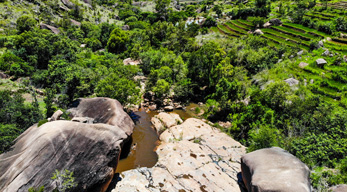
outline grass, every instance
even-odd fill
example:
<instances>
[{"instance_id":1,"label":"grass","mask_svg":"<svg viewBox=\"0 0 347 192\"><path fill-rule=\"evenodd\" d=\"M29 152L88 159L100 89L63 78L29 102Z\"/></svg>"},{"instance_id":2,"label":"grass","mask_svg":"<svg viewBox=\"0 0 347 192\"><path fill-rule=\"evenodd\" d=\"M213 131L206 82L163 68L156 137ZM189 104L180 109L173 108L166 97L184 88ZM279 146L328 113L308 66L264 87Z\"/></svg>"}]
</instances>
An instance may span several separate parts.
<instances>
[{"instance_id":1,"label":"grass","mask_svg":"<svg viewBox=\"0 0 347 192\"><path fill-rule=\"evenodd\" d=\"M231 20L230 22L236 27L241 29L242 30L247 31L251 29L251 28L245 25L244 25L236 20Z\"/></svg>"}]
</instances>

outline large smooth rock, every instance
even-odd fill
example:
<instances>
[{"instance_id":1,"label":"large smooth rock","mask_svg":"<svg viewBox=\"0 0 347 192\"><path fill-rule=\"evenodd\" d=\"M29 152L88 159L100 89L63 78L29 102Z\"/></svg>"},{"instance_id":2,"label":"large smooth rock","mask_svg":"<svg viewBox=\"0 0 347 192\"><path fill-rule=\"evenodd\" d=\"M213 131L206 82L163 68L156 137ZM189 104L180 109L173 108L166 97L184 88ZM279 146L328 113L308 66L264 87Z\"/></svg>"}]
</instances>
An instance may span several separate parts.
<instances>
[{"instance_id":1,"label":"large smooth rock","mask_svg":"<svg viewBox=\"0 0 347 192\"><path fill-rule=\"evenodd\" d=\"M336 192L346 192L347 190L347 185L345 184L339 184L341 185L334 186L329 188L329 191Z\"/></svg>"},{"instance_id":2,"label":"large smooth rock","mask_svg":"<svg viewBox=\"0 0 347 192\"><path fill-rule=\"evenodd\" d=\"M72 117L86 117L93 118L95 123L103 123L111 125L115 125L121 129L129 136L133 133L134 123L127 113L125 113L121 104L117 100L108 98L100 97L93 98L79 99L73 104L73 108L70 108L68 111Z\"/></svg>"},{"instance_id":3,"label":"large smooth rock","mask_svg":"<svg viewBox=\"0 0 347 192\"><path fill-rule=\"evenodd\" d=\"M68 170L73 172L73 176L77 185L72 191L104 191L107 187L113 176L117 165L121 148L120 145L127 137L124 131L118 127L104 124L87 124L76 122L60 120L46 123L38 127L35 125L26 130L17 140L12 151L0 155L0 191L9 192L23 191L27 192L30 187L38 188L44 186L46 191L51 191L56 188L57 183L50 178L56 170L61 171Z\"/></svg>"},{"instance_id":4,"label":"large smooth rock","mask_svg":"<svg viewBox=\"0 0 347 192\"><path fill-rule=\"evenodd\" d=\"M272 191L281 192L311 192L310 181L309 177L310 173L309 168L297 158L283 149L276 147L268 148L255 151L242 156L241 161L242 174L243 180L249 192L268 192Z\"/></svg>"},{"instance_id":5,"label":"large smooth rock","mask_svg":"<svg viewBox=\"0 0 347 192\"><path fill-rule=\"evenodd\" d=\"M237 173L240 172L240 158L245 152L245 147L218 129L212 127L200 120L191 118L179 125L166 129L160 137L161 142L156 151L158 155L158 161L154 167L150 168L145 167L127 171L121 173L121 180L117 183L116 188L111 192L136 191L146 192L150 191L153 192L166 191L170 192L187 191L223 191L238 192L240 189L237 183Z\"/></svg>"}]
</instances>

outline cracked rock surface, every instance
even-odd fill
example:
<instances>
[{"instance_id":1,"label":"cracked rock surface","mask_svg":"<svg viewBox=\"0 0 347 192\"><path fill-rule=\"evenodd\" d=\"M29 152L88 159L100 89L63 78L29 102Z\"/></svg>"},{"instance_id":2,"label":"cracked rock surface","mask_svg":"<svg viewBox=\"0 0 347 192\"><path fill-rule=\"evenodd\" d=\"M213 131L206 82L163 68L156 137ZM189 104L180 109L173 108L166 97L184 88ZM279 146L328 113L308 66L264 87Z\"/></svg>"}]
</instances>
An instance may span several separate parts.
<instances>
[{"instance_id":1,"label":"cracked rock surface","mask_svg":"<svg viewBox=\"0 0 347 192\"><path fill-rule=\"evenodd\" d=\"M120 174L121 180L117 183L116 188L111 192L126 191L153 191L157 192L162 191L174 192L203 191L231 191L235 192L240 191L237 181L237 173L240 172L240 162L241 156L245 154L245 147L218 129L212 127L198 119L190 118L183 123L166 129L160 136L161 144L157 147L158 161L154 167L150 168L145 167L127 171Z\"/></svg>"}]
</instances>

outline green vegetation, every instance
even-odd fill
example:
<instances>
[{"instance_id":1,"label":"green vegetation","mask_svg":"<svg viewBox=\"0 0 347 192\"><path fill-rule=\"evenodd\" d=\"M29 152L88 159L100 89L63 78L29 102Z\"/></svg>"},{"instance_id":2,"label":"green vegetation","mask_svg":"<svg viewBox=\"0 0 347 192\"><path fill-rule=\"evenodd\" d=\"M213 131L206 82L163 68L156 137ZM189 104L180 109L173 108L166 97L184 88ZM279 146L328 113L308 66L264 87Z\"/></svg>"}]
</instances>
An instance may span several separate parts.
<instances>
[{"instance_id":1,"label":"green vegetation","mask_svg":"<svg viewBox=\"0 0 347 192\"><path fill-rule=\"evenodd\" d=\"M211 121L231 121L232 127L223 130L248 147L249 151L272 146L280 146L297 156L313 170L312 183L316 189L323 190L327 187L341 183L347 183L346 172L347 97L347 56L347 21L345 16L347 3L340 1L328 1L310 0L298 1L270 0L229 1L177 1L161 0L138 2L111 0L97 0L89 4L79 0L71 1L75 5L62 9L61 1L14 1L0 2L0 70L11 77L1 82L0 90L0 116L1 152L7 151L16 137L32 124L40 121L40 125L57 109L66 109L72 101L80 97L104 96L118 99L123 105L140 103L143 92L151 91L155 93L157 104L168 98L180 103L205 102L207 107L195 111ZM34 93L36 89L44 89L44 99L40 101L46 109L42 111ZM39 28L39 23L45 23L59 29L59 34L55 31ZM147 76L144 88L136 79L140 76ZM315 61L321 57L328 63L318 67ZM24 79L27 83L22 88L15 85ZM29 94L34 96L29 102L22 97ZM129 60L136 61L134 65L122 63ZM298 66L303 62L308 64ZM287 79L295 81L288 83Z\"/></svg>"}]
</instances>

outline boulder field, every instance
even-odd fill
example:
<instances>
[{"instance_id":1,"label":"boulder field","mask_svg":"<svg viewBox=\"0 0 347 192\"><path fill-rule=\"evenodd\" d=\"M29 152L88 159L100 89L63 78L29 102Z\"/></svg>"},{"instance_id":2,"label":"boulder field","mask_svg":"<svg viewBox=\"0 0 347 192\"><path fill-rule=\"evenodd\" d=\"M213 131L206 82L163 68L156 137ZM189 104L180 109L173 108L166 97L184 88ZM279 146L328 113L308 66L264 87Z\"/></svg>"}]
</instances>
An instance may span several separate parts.
<instances>
[{"instance_id":1,"label":"boulder field","mask_svg":"<svg viewBox=\"0 0 347 192\"><path fill-rule=\"evenodd\" d=\"M212 127L201 120L193 118L187 119L182 124L176 115L170 115L166 113L160 113L152 122L163 124L164 130L159 137L161 142L156 151L158 155L158 161L152 169L144 167L123 172L120 175L120 180L111 192L134 191L139 191L143 192L154 191L171 191L175 192L194 191L206 191L210 192L215 191L231 191L236 192L240 190L237 180L237 173L241 171L240 166L240 157L246 153L245 147L218 129Z\"/></svg>"},{"instance_id":2,"label":"boulder field","mask_svg":"<svg viewBox=\"0 0 347 192\"><path fill-rule=\"evenodd\" d=\"M106 98L94 98L92 99L80 99L71 110L74 121L59 120L59 115L55 114L51 120L58 120L45 123L39 127L37 124L29 128L15 140L16 142L11 151L0 155L0 191L7 192L23 191L27 192L30 187L38 188L44 186L46 191L51 191L62 186L59 180L52 179L53 174L57 171L62 173L66 170L73 172L75 186L68 191L83 191L102 192L106 190L115 173L122 147L131 134L134 127L134 124L131 119L123 110L123 108L118 101ZM89 119L87 121L80 119Z\"/></svg>"}]
</instances>

